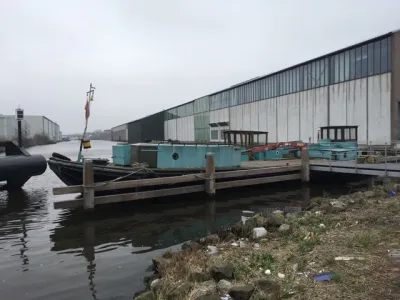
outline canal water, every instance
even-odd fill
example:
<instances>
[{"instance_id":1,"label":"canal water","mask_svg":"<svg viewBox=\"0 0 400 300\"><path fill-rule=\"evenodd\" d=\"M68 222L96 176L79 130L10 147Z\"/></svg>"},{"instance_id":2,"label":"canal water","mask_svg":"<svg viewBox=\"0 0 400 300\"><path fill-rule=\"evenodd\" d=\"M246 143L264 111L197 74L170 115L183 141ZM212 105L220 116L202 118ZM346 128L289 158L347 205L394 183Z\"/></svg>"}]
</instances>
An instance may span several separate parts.
<instances>
[{"instance_id":1,"label":"canal water","mask_svg":"<svg viewBox=\"0 0 400 300\"><path fill-rule=\"evenodd\" d=\"M95 212L89 215L67 210L54 210L53 203L55 199L68 199L75 195L52 196L52 188L64 185L48 168L44 174L30 179L21 191L10 193L0 189L0 288L2 300L25 299L132 299L133 294L143 288L143 276L150 274L149 268L152 258L160 254L167 248L178 248L182 242L213 232L219 228L240 220L244 210L259 212L278 208L298 210L307 206L311 197L326 193L335 194L346 192L352 187L322 186L306 189L296 184L283 184L269 185L218 193L215 201L210 201L203 195L190 195L147 201L118 204L96 208ZM76 160L79 144L78 140L45 146L34 147L27 150L32 154L41 154L48 158L55 151ZM92 141L92 148L83 154L87 157L97 157L110 158L113 142L101 141Z\"/></svg>"}]
</instances>

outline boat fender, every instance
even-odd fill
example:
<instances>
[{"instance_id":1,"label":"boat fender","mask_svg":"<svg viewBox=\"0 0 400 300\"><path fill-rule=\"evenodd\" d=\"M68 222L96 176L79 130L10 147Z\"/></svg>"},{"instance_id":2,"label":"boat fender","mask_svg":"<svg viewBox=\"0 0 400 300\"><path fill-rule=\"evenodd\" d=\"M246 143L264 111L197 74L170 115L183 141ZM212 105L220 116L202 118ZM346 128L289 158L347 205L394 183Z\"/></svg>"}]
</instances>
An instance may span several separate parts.
<instances>
[{"instance_id":1,"label":"boat fender","mask_svg":"<svg viewBox=\"0 0 400 300\"><path fill-rule=\"evenodd\" d=\"M52 154L53 158L54 157L62 160L71 161L71 159L61 154L54 152Z\"/></svg>"}]
</instances>

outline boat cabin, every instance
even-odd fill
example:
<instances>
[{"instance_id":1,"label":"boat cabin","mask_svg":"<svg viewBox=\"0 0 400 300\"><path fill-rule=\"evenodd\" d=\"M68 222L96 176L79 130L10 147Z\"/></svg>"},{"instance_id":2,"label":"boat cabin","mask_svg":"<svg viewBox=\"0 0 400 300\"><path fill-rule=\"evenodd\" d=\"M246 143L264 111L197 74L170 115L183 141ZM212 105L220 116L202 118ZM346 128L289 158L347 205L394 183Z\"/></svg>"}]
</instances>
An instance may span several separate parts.
<instances>
[{"instance_id":1,"label":"boat cabin","mask_svg":"<svg viewBox=\"0 0 400 300\"><path fill-rule=\"evenodd\" d=\"M343 142L353 142L357 143L358 139L358 126L326 126L324 127L320 127L320 129L318 133L318 140L329 140L334 143Z\"/></svg>"},{"instance_id":2,"label":"boat cabin","mask_svg":"<svg viewBox=\"0 0 400 300\"><path fill-rule=\"evenodd\" d=\"M268 132L264 131L253 131L233 130L226 130L223 132L224 138L224 142L229 145L237 145L246 148L253 148L254 146L267 145L268 143Z\"/></svg>"}]
</instances>

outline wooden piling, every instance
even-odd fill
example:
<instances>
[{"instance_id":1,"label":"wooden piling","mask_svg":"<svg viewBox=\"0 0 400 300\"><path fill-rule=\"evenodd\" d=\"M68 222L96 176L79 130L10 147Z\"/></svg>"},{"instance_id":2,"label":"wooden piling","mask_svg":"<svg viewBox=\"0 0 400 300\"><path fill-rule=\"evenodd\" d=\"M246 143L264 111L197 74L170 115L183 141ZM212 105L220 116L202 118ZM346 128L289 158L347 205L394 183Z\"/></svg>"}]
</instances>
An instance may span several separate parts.
<instances>
[{"instance_id":1,"label":"wooden piling","mask_svg":"<svg viewBox=\"0 0 400 300\"><path fill-rule=\"evenodd\" d=\"M303 148L301 151L301 178L302 182L309 182L310 180L310 168L309 153L309 149L307 148Z\"/></svg>"},{"instance_id":2,"label":"wooden piling","mask_svg":"<svg viewBox=\"0 0 400 300\"><path fill-rule=\"evenodd\" d=\"M208 195L215 195L215 164L214 153L207 153L206 156L206 162L205 181L205 190Z\"/></svg>"},{"instance_id":3,"label":"wooden piling","mask_svg":"<svg viewBox=\"0 0 400 300\"><path fill-rule=\"evenodd\" d=\"M93 161L90 159L84 159L83 172L83 188L84 186L83 195L84 209L93 209L95 205L94 198L94 184L93 165Z\"/></svg>"}]
</instances>

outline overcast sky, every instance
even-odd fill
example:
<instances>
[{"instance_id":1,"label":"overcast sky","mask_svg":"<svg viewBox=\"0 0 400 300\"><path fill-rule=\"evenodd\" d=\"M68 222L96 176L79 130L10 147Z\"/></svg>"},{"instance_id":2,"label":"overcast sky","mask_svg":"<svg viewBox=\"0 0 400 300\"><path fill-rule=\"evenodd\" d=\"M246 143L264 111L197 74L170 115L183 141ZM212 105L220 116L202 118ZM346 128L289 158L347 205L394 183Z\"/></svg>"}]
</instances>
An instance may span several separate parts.
<instances>
[{"instance_id":1,"label":"overcast sky","mask_svg":"<svg viewBox=\"0 0 400 300\"><path fill-rule=\"evenodd\" d=\"M199 1L179 0L46 0L0 0L0 114L13 114L18 105L25 110L25 114L44 115L59 124L63 133L79 133L83 130L85 97L91 81L96 88L88 130L106 129L194 99L254 77L267 74L303 61L400 28L400 0L277 1L259 0L203 0Z\"/></svg>"}]
</instances>

